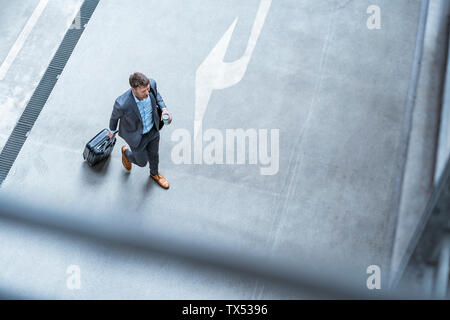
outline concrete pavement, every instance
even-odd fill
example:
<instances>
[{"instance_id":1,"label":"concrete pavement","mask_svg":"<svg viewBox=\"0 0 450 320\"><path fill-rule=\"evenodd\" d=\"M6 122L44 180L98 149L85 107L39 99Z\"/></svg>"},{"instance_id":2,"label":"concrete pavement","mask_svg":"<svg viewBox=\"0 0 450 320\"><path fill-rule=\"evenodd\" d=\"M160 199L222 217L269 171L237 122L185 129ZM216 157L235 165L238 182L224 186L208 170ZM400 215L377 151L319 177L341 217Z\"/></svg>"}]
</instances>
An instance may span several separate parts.
<instances>
[{"instance_id":1,"label":"concrete pavement","mask_svg":"<svg viewBox=\"0 0 450 320\"><path fill-rule=\"evenodd\" d=\"M3 148L16 123L27 104L33 92L36 88L46 69L81 5L82 0L71 0L63 2L55 1L49 1L26 38L9 67L4 79L0 79L0 150ZM36 0L22 1L14 1L0 0L0 34L1 38L0 47L0 66L2 65L23 31L34 11L40 2Z\"/></svg>"},{"instance_id":2,"label":"concrete pavement","mask_svg":"<svg viewBox=\"0 0 450 320\"><path fill-rule=\"evenodd\" d=\"M240 59L246 50L260 1L233 2L137 1L134 7L124 0L101 1L2 187L2 191L14 195L17 199L79 209L87 215L113 216L144 226L167 228L188 236L202 234L206 241L223 242L242 250L261 250L272 256L301 261L316 261L317 268L328 267L347 270L355 275L355 281L365 287L366 267L375 264L388 272L393 235L389 225L397 167L396 160L401 149L401 132L415 47L420 1L377 1L382 10L381 30L368 30L366 22L371 1L273 1L242 80L229 88L213 91L203 118L203 130L214 128L224 136L227 129L279 129L279 169L276 175L260 175L260 166L249 164L174 164L171 153L176 144L171 138L184 129L193 135L197 70L235 20L239 17L224 59L228 62ZM190 274L189 268L156 260L142 260L136 255L111 256L103 249L29 232L20 233L3 224L0 250L7 259L2 259L3 280L10 285L49 296L79 298L253 298L290 297L286 294L257 283L246 283L207 273ZM160 170L172 184L168 192L160 188L148 177L148 169L134 167L131 173L125 172L120 161L120 138L110 160L94 170L83 163L82 152L87 141L108 123L114 99L128 88L127 77L134 71L141 71L154 79L175 121L161 131ZM72 292L64 287L65 268L71 264L79 264L85 277L83 290ZM39 261L31 271L26 268L33 261Z\"/></svg>"}]
</instances>

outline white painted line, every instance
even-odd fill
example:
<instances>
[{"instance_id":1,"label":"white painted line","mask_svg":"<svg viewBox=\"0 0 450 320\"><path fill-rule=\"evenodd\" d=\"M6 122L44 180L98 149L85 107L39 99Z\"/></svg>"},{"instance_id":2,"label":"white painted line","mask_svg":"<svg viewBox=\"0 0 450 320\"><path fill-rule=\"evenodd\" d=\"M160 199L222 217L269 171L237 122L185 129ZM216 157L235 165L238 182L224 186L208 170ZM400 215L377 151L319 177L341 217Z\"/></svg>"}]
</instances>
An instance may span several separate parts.
<instances>
[{"instance_id":1,"label":"white painted line","mask_svg":"<svg viewBox=\"0 0 450 320\"><path fill-rule=\"evenodd\" d=\"M249 63L271 6L272 0L261 0L252 29L251 33L244 55L238 60L231 62L224 62L224 58L231 40L238 18L236 18L216 45L196 71L195 98L194 131L195 150L194 155L194 163L198 164L202 162L202 139L201 135L203 118L207 108L211 95L214 90L221 90L233 86L242 80L246 72Z\"/></svg>"},{"instance_id":2,"label":"white painted line","mask_svg":"<svg viewBox=\"0 0 450 320\"><path fill-rule=\"evenodd\" d=\"M6 75L10 67L14 61L17 55L20 51L43 11L47 5L49 0L41 0L31 16L28 20L24 28L11 49L10 50L6 58L0 67L0 81L2 81Z\"/></svg>"}]
</instances>

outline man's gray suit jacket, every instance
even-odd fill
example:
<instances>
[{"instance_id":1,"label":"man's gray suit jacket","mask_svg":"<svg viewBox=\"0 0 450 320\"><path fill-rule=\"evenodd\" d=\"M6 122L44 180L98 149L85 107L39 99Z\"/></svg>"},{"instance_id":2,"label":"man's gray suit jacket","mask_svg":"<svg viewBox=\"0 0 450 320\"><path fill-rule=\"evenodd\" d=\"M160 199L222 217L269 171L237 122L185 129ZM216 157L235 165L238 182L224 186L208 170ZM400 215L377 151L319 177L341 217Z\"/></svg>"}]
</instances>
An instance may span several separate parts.
<instances>
[{"instance_id":1,"label":"man's gray suit jacket","mask_svg":"<svg viewBox=\"0 0 450 320\"><path fill-rule=\"evenodd\" d=\"M109 126L110 130L116 130L119 121L119 130L118 135L124 139L131 148L136 148L139 144L142 138L143 126L142 118L132 92L131 88L116 99L111 116ZM157 90L156 80L150 79L150 85L156 97L156 102L152 92L148 92L152 103L152 110L155 127L159 132L159 124L161 120L158 114L157 109L158 107L162 109L166 107L164 102Z\"/></svg>"}]
</instances>

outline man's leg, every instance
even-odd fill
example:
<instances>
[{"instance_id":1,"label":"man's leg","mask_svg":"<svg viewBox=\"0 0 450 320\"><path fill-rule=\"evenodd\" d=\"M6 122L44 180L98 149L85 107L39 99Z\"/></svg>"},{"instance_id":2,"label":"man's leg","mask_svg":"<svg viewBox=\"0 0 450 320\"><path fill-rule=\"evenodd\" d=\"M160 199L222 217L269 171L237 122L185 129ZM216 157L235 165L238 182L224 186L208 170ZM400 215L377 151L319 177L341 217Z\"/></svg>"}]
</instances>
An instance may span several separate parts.
<instances>
[{"instance_id":1,"label":"man's leg","mask_svg":"<svg viewBox=\"0 0 450 320\"><path fill-rule=\"evenodd\" d=\"M148 163L146 145L151 138L150 134L143 135L139 144L136 148L131 148L127 146L122 146L122 162L125 168L130 171L133 163L141 167L146 167L144 166Z\"/></svg>"},{"instance_id":2,"label":"man's leg","mask_svg":"<svg viewBox=\"0 0 450 320\"><path fill-rule=\"evenodd\" d=\"M129 161L141 167L145 167L148 161L147 156L147 151L144 149L143 151L139 151L133 150L135 151L125 150L125 155L128 161Z\"/></svg>"},{"instance_id":3,"label":"man's leg","mask_svg":"<svg viewBox=\"0 0 450 320\"><path fill-rule=\"evenodd\" d=\"M146 147L147 155L149 163L150 171L151 174L154 175L158 174L159 158L159 148L160 136L158 132L157 137L156 137L149 142Z\"/></svg>"},{"instance_id":4,"label":"man's leg","mask_svg":"<svg viewBox=\"0 0 450 320\"><path fill-rule=\"evenodd\" d=\"M169 184L166 178L160 174L158 170L159 160L159 142L160 138L159 133L158 133L157 137L150 141L147 146L148 157L149 161L150 169L150 175L159 185L165 189L169 189Z\"/></svg>"}]
</instances>

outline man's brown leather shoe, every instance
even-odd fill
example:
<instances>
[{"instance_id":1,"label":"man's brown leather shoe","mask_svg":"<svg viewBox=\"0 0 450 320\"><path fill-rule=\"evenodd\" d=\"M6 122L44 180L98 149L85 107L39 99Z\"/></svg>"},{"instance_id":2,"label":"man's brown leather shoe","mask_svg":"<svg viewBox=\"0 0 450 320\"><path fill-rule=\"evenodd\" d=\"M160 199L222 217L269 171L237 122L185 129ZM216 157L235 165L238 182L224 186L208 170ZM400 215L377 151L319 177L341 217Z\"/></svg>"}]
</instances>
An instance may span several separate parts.
<instances>
[{"instance_id":1,"label":"man's brown leather shoe","mask_svg":"<svg viewBox=\"0 0 450 320\"><path fill-rule=\"evenodd\" d=\"M156 175L152 175L150 172L150 175L162 188L167 189L169 188L169 184L166 178L159 173Z\"/></svg>"},{"instance_id":2,"label":"man's brown leather shoe","mask_svg":"<svg viewBox=\"0 0 450 320\"><path fill-rule=\"evenodd\" d=\"M131 162L127 160L125 153L125 149L126 150L130 149L126 146L123 146L121 150L122 150L122 161L123 165L127 171L130 171L132 168L132 164Z\"/></svg>"}]
</instances>

